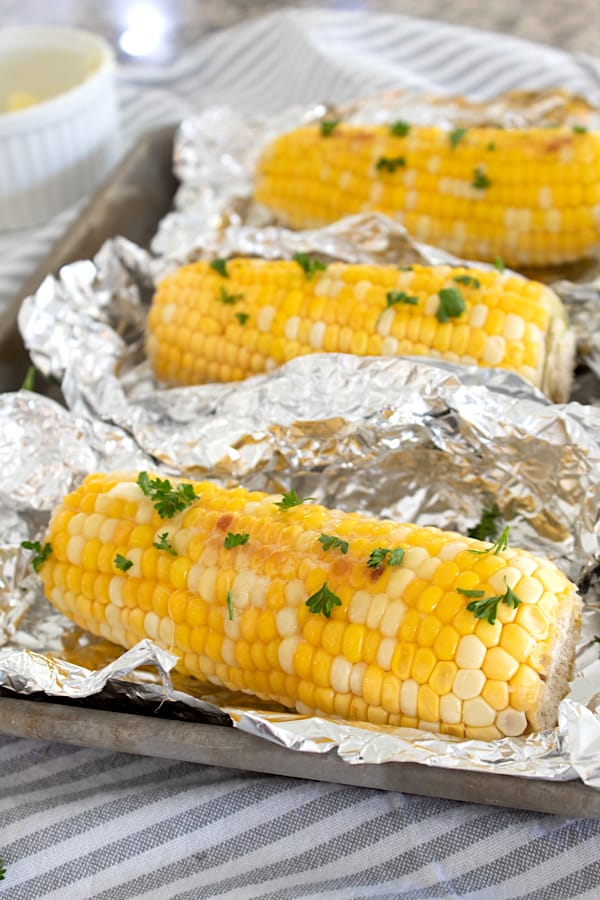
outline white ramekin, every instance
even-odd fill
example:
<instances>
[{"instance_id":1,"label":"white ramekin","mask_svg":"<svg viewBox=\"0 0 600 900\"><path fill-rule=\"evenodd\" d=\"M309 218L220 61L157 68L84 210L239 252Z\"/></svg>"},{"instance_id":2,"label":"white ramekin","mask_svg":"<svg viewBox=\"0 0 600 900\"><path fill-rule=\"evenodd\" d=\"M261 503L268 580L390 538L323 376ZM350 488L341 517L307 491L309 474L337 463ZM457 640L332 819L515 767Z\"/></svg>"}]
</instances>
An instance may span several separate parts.
<instances>
[{"instance_id":1,"label":"white ramekin","mask_svg":"<svg viewBox=\"0 0 600 900\"><path fill-rule=\"evenodd\" d=\"M74 29L39 26L6 27L0 30L0 230L9 230L40 224L81 198L101 181L115 161L118 148L118 123L114 58L110 45L91 33ZM40 102L14 112L4 112L8 100L16 91L34 95Z\"/></svg>"}]
</instances>

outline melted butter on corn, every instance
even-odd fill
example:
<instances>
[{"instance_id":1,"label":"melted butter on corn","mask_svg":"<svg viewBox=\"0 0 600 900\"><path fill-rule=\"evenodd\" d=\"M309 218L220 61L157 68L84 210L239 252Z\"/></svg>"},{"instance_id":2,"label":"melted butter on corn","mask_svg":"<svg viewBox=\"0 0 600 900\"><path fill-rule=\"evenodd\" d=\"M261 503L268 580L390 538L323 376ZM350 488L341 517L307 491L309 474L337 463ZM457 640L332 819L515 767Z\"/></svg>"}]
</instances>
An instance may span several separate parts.
<instances>
[{"instance_id":1,"label":"melted butter on corn","mask_svg":"<svg viewBox=\"0 0 600 900\"><path fill-rule=\"evenodd\" d=\"M470 554L469 548L483 548L479 542L437 529L370 519L308 504L281 511L270 496L238 489L227 491L207 482L193 485L200 499L173 519L162 521L131 476L92 475L55 510L47 537L54 551L40 569L49 600L83 627L127 648L146 636L179 655L179 669L202 679L257 695L307 713L316 712L380 724L418 727L459 737L489 739L523 733L538 726L538 708L552 670L551 656L561 627L578 612L572 584L552 565L513 548L496 554ZM506 579L524 602L515 610L500 605L495 624L475 618L457 588L495 593L494 586ZM311 613L305 601L326 582L342 602L327 617ZM371 569L365 564L374 548L401 545L405 552L402 564ZM324 550L317 537L322 533L339 535L349 542L348 554ZM226 550L223 540L229 531L249 533L247 544ZM152 546L166 530L177 557ZM124 574L114 564L117 553L134 562ZM229 618L228 592L233 602L233 619Z\"/></svg>"}]
</instances>

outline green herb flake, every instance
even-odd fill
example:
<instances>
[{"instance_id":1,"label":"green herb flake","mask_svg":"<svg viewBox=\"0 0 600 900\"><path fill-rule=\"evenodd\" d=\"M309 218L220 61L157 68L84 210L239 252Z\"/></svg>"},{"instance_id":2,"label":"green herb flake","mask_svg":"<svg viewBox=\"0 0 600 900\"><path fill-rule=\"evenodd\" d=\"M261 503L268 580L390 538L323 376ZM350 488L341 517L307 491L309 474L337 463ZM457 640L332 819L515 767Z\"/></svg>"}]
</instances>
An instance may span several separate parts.
<instances>
[{"instance_id":1,"label":"green herb flake","mask_svg":"<svg viewBox=\"0 0 600 900\"><path fill-rule=\"evenodd\" d=\"M443 288L438 293L440 301L436 316L439 322L444 323L448 322L449 318L457 318L466 310L466 305L463 297L459 290L455 288Z\"/></svg>"},{"instance_id":2,"label":"green herb flake","mask_svg":"<svg viewBox=\"0 0 600 900\"><path fill-rule=\"evenodd\" d=\"M20 545L23 549L33 551L34 555L31 560L32 567L36 573L39 572L42 565L48 558L52 551L51 543L47 542L42 546L39 541L22 541Z\"/></svg>"},{"instance_id":3,"label":"green herb flake","mask_svg":"<svg viewBox=\"0 0 600 900\"><path fill-rule=\"evenodd\" d=\"M242 326L245 325L249 318L249 314L242 312L237 312L233 314L235 317Z\"/></svg>"},{"instance_id":4,"label":"green herb flake","mask_svg":"<svg viewBox=\"0 0 600 900\"><path fill-rule=\"evenodd\" d=\"M413 266L411 265L400 265L397 267L399 271L413 271Z\"/></svg>"},{"instance_id":5,"label":"green herb flake","mask_svg":"<svg viewBox=\"0 0 600 900\"><path fill-rule=\"evenodd\" d=\"M330 549L339 548L342 554L348 554L349 545L348 542L343 540L336 536L322 533L318 539L322 545L324 551L329 551Z\"/></svg>"},{"instance_id":6,"label":"green herb flake","mask_svg":"<svg viewBox=\"0 0 600 900\"><path fill-rule=\"evenodd\" d=\"M233 600L231 590L227 590L227 599L228 617L229 621L233 621L234 617L234 613Z\"/></svg>"},{"instance_id":7,"label":"green herb flake","mask_svg":"<svg viewBox=\"0 0 600 900\"><path fill-rule=\"evenodd\" d=\"M156 510L161 518L171 518L177 513L185 509L198 499L191 484L179 484L175 490L168 479L150 478L147 472L140 472L136 482L145 496L150 498Z\"/></svg>"},{"instance_id":8,"label":"green herb flake","mask_svg":"<svg viewBox=\"0 0 600 900\"><path fill-rule=\"evenodd\" d=\"M159 550L163 550L169 553L174 556L177 556L177 552L168 541L168 532L164 532L158 535L158 540L153 542L153 547Z\"/></svg>"},{"instance_id":9,"label":"green herb flake","mask_svg":"<svg viewBox=\"0 0 600 900\"><path fill-rule=\"evenodd\" d=\"M572 132L575 134L584 134L588 133L588 128L582 125L578 124L577 124L572 127Z\"/></svg>"},{"instance_id":10,"label":"green herb flake","mask_svg":"<svg viewBox=\"0 0 600 900\"><path fill-rule=\"evenodd\" d=\"M469 549L469 552L478 555L485 555L491 553L496 556L500 551L505 550L508 546L508 540L510 528L506 526L498 539L492 546L484 550L479 550Z\"/></svg>"},{"instance_id":11,"label":"green herb flake","mask_svg":"<svg viewBox=\"0 0 600 900\"><path fill-rule=\"evenodd\" d=\"M4 880L4 879L6 872L6 868L5 868L3 860L0 858L0 881Z\"/></svg>"},{"instance_id":12,"label":"green herb flake","mask_svg":"<svg viewBox=\"0 0 600 900\"><path fill-rule=\"evenodd\" d=\"M217 299L224 304L229 305L233 305L244 297L243 293L232 294L227 291L224 286L221 285L219 295Z\"/></svg>"},{"instance_id":13,"label":"green herb flake","mask_svg":"<svg viewBox=\"0 0 600 900\"><path fill-rule=\"evenodd\" d=\"M114 559L114 566L121 571L126 572L133 566L133 562L129 559L121 554L117 553Z\"/></svg>"},{"instance_id":14,"label":"green herb flake","mask_svg":"<svg viewBox=\"0 0 600 900\"><path fill-rule=\"evenodd\" d=\"M35 378L36 370L35 366L31 365L28 369L21 387L22 390L35 391Z\"/></svg>"},{"instance_id":15,"label":"green herb flake","mask_svg":"<svg viewBox=\"0 0 600 900\"><path fill-rule=\"evenodd\" d=\"M216 258L209 263L210 267L219 274L223 277L229 277L229 274L227 270L227 260L223 258Z\"/></svg>"},{"instance_id":16,"label":"green herb flake","mask_svg":"<svg viewBox=\"0 0 600 900\"><path fill-rule=\"evenodd\" d=\"M478 618L487 620L492 626L496 621L498 606L501 602L512 608L517 608L522 602L508 584L505 577L506 592L501 595L497 595L477 600L474 600L467 604L466 609L474 614Z\"/></svg>"},{"instance_id":17,"label":"green herb flake","mask_svg":"<svg viewBox=\"0 0 600 900\"><path fill-rule=\"evenodd\" d=\"M329 137L337 127L340 123L340 120L322 120L320 124L320 130L321 136L325 137Z\"/></svg>"},{"instance_id":18,"label":"green herb flake","mask_svg":"<svg viewBox=\"0 0 600 900\"><path fill-rule=\"evenodd\" d=\"M486 189L490 187L492 183L488 176L485 173L482 168L479 166L475 168L473 175L473 179L471 183L472 187L482 190Z\"/></svg>"},{"instance_id":19,"label":"green herb flake","mask_svg":"<svg viewBox=\"0 0 600 900\"><path fill-rule=\"evenodd\" d=\"M395 290L391 290L386 293L386 307L388 308L399 304L418 305L418 298L414 296L410 296L404 292Z\"/></svg>"},{"instance_id":20,"label":"green herb flake","mask_svg":"<svg viewBox=\"0 0 600 900\"><path fill-rule=\"evenodd\" d=\"M493 266L501 273L504 273L506 267L504 261L501 257L496 257L493 262Z\"/></svg>"},{"instance_id":21,"label":"green herb flake","mask_svg":"<svg viewBox=\"0 0 600 900\"><path fill-rule=\"evenodd\" d=\"M225 549L231 549L238 546L241 546L247 543L249 539L249 533L236 533L228 532L224 540L224 545Z\"/></svg>"},{"instance_id":22,"label":"green herb flake","mask_svg":"<svg viewBox=\"0 0 600 900\"><path fill-rule=\"evenodd\" d=\"M282 500L274 503L274 505L283 510L285 510L300 505L309 501L313 501L317 498L312 497L300 498L295 490L291 490L290 492L284 492L282 496Z\"/></svg>"},{"instance_id":23,"label":"green herb flake","mask_svg":"<svg viewBox=\"0 0 600 900\"><path fill-rule=\"evenodd\" d=\"M367 566L371 568L378 568L387 562L391 566L398 566L402 563L405 553L404 549L400 547L394 548L377 548L372 551L367 561Z\"/></svg>"},{"instance_id":24,"label":"green herb flake","mask_svg":"<svg viewBox=\"0 0 600 900\"><path fill-rule=\"evenodd\" d=\"M343 605L341 599L328 588L327 582L324 582L321 588L307 599L306 604L313 614L321 614L329 618L334 607Z\"/></svg>"},{"instance_id":25,"label":"green herb flake","mask_svg":"<svg viewBox=\"0 0 600 900\"><path fill-rule=\"evenodd\" d=\"M495 539L498 533L498 524L497 520L501 517L501 513L495 502L492 507L483 509L479 523L471 528L467 529L467 535L478 540Z\"/></svg>"},{"instance_id":26,"label":"green herb flake","mask_svg":"<svg viewBox=\"0 0 600 900\"><path fill-rule=\"evenodd\" d=\"M453 280L458 283L467 286L471 286L477 289L481 288L481 282L475 277L471 276L467 274L462 275L454 276Z\"/></svg>"},{"instance_id":27,"label":"green herb flake","mask_svg":"<svg viewBox=\"0 0 600 900\"><path fill-rule=\"evenodd\" d=\"M486 148L488 152L495 152L496 150L496 146L495 142L492 142L488 143Z\"/></svg>"},{"instance_id":28,"label":"green herb flake","mask_svg":"<svg viewBox=\"0 0 600 900\"><path fill-rule=\"evenodd\" d=\"M404 549L400 547L395 547L397 548L392 549L390 553L388 562L390 566L400 566L404 558L405 553Z\"/></svg>"},{"instance_id":29,"label":"green herb flake","mask_svg":"<svg viewBox=\"0 0 600 900\"><path fill-rule=\"evenodd\" d=\"M469 598L479 598L483 597L485 592L482 590L475 590L463 589L459 587L456 589L458 593L465 596Z\"/></svg>"},{"instance_id":30,"label":"green herb flake","mask_svg":"<svg viewBox=\"0 0 600 900\"><path fill-rule=\"evenodd\" d=\"M406 166L406 161L404 157L401 156L392 158L384 157L380 157L375 164L375 169L378 171L385 171L393 173L399 168L402 168Z\"/></svg>"},{"instance_id":31,"label":"green herb flake","mask_svg":"<svg viewBox=\"0 0 600 900\"><path fill-rule=\"evenodd\" d=\"M294 254L293 259L303 270L308 280L309 279L313 278L316 273L323 271L327 268L327 264L317 259L313 259L306 253L299 252L299 253Z\"/></svg>"},{"instance_id":32,"label":"green herb flake","mask_svg":"<svg viewBox=\"0 0 600 900\"><path fill-rule=\"evenodd\" d=\"M390 125L390 132L393 136L402 137L407 136L410 132L411 128L410 124L402 120L398 120Z\"/></svg>"},{"instance_id":33,"label":"green herb flake","mask_svg":"<svg viewBox=\"0 0 600 900\"><path fill-rule=\"evenodd\" d=\"M449 138L450 144L452 149L455 149L464 138L469 130L463 127L458 127L449 132Z\"/></svg>"},{"instance_id":34,"label":"green herb flake","mask_svg":"<svg viewBox=\"0 0 600 900\"><path fill-rule=\"evenodd\" d=\"M593 639L594 642L600 644L600 636L596 635Z\"/></svg>"}]
</instances>

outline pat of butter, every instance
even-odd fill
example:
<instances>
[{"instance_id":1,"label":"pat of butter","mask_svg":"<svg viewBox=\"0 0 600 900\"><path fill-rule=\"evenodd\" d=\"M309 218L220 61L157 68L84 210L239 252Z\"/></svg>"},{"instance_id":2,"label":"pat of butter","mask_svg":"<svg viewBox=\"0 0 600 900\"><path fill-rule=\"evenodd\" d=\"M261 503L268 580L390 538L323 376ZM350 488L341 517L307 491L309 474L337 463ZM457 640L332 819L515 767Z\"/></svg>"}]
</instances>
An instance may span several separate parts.
<instances>
[{"instance_id":1,"label":"pat of butter","mask_svg":"<svg viewBox=\"0 0 600 900\"><path fill-rule=\"evenodd\" d=\"M5 112L12 112L24 109L37 104L40 102L39 97L27 91L15 91L8 96L5 106Z\"/></svg>"}]
</instances>

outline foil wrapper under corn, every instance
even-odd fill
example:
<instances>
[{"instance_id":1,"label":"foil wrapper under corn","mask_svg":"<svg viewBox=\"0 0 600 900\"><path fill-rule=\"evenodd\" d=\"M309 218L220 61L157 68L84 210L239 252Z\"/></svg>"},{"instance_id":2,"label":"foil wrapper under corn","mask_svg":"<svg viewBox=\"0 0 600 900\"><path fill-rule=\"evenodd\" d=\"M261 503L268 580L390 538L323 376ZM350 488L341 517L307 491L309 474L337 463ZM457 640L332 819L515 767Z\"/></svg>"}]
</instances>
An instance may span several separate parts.
<instances>
[{"instance_id":1,"label":"foil wrapper under corn","mask_svg":"<svg viewBox=\"0 0 600 900\"><path fill-rule=\"evenodd\" d=\"M250 203L248 188L258 145L283 128L331 113L325 106L251 123L228 110L213 110L181 126L175 152L176 169L183 180L175 212L162 222L150 254L119 238L108 243L95 258L67 266L23 305L19 325L37 368L60 381L69 412L47 399L25 392L0 398L3 522L0 597L0 685L22 694L43 690L57 697L106 697L119 708L162 702L180 714L226 722L297 750L326 752L334 748L348 762L406 761L559 780L579 776L588 784L600 787L600 757L588 748L600 745L600 723L595 708L600 662L594 636L600 632L596 580L600 486L600 412L594 408L594 366L575 384L586 404L553 405L514 374L422 360L316 355L295 360L278 370L240 383L166 389L155 382L144 358L143 333L147 302L155 280L178 264L195 258L238 253L277 258L303 251L354 262L459 263L441 251L413 243L399 224L376 214L349 218L317 232L291 232L278 227ZM47 605L19 547L21 539L40 537L52 506L87 471L142 468L273 491L293 488L328 505L463 531L478 521L483 508L496 503L515 543L554 560L585 591L586 609L571 692L561 705L559 727L541 734L489 743L464 741L407 729L385 729L301 716L176 675L173 655L145 641L126 653L79 630ZM579 315L581 346L591 357L596 351L590 336L598 315L598 288L564 282L560 293L568 304L573 296ZM390 102L388 116L398 118L397 108Z\"/></svg>"}]
</instances>

